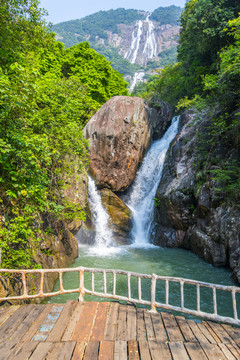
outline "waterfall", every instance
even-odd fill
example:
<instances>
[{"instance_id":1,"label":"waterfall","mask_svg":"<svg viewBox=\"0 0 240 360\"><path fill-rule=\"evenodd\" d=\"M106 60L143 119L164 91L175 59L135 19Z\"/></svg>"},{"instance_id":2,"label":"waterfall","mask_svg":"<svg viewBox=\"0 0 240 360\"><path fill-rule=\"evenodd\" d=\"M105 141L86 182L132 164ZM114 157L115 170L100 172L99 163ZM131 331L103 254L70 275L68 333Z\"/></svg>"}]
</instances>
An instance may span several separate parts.
<instances>
[{"instance_id":1,"label":"waterfall","mask_svg":"<svg viewBox=\"0 0 240 360\"><path fill-rule=\"evenodd\" d=\"M171 125L163 137L157 141L153 142L145 157L127 196L128 200L127 204L133 213L134 228L133 226L132 236L134 240L134 246L145 246L149 243L151 226L153 222L154 206L154 198L161 178L165 157L170 144L176 135L178 130L178 118L174 118Z\"/></svg>"},{"instance_id":2,"label":"waterfall","mask_svg":"<svg viewBox=\"0 0 240 360\"><path fill-rule=\"evenodd\" d=\"M176 135L178 130L178 118L174 118L170 127L161 139L153 142L144 158L143 162L132 185L131 186L126 196L128 200L127 204L132 211L134 224L132 232L132 237L134 240L134 246L145 247L150 245L150 232L153 221L154 207L154 198L161 178L165 157L170 144ZM92 216L92 221L95 228L95 245L89 248L89 253L94 255L103 256L110 255L114 253L119 253L124 248L114 246L112 231L109 226L109 217L101 202L101 197L97 189L93 179L89 177L89 203Z\"/></svg>"},{"instance_id":3,"label":"waterfall","mask_svg":"<svg viewBox=\"0 0 240 360\"><path fill-rule=\"evenodd\" d=\"M95 246L90 249L93 254L97 254L101 256L108 255L111 253L118 251L112 242L113 234L109 226L109 216L106 211L102 204L101 197L96 187L94 180L90 177L88 177L88 181L89 185L88 187L89 197L89 203L92 216L92 221L95 228Z\"/></svg>"},{"instance_id":4,"label":"waterfall","mask_svg":"<svg viewBox=\"0 0 240 360\"><path fill-rule=\"evenodd\" d=\"M140 19L136 24L132 34L132 39L131 46L127 53L125 54L124 58L130 61L132 64L136 62L136 60L138 52L141 39L143 24L143 23Z\"/></svg>"},{"instance_id":5,"label":"waterfall","mask_svg":"<svg viewBox=\"0 0 240 360\"><path fill-rule=\"evenodd\" d=\"M143 54L146 59L146 61L156 56L157 56L157 45L154 32L154 27L155 29L153 22L149 20L151 14L147 16L146 21L148 27L145 45L143 50Z\"/></svg>"},{"instance_id":6,"label":"waterfall","mask_svg":"<svg viewBox=\"0 0 240 360\"><path fill-rule=\"evenodd\" d=\"M128 60L133 64L137 62L139 51L142 48L140 57L143 60L139 63L146 64L148 60L156 56L157 56L157 43L155 37L154 30L155 28L153 22L149 20L150 14L149 14L144 22L140 20L136 22L134 29L132 33L132 39L131 44L129 50L125 53L124 58ZM142 33L146 32L146 36ZM144 39L146 39L145 41L144 43Z\"/></svg>"},{"instance_id":7,"label":"waterfall","mask_svg":"<svg viewBox=\"0 0 240 360\"><path fill-rule=\"evenodd\" d=\"M140 82L142 82L145 74L144 72L135 72L134 77L131 83L131 85L129 89L130 93L134 90L135 85L139 83Z\"/></svg>"}]
</instances>

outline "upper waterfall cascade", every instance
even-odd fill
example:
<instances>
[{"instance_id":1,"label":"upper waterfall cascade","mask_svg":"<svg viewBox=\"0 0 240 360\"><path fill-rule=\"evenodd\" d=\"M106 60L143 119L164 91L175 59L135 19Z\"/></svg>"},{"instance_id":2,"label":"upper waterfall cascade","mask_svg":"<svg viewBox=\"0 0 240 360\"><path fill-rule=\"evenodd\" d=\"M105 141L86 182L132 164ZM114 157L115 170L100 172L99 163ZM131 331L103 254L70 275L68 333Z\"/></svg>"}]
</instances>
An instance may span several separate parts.
<instances>
[{"instance_id":1,"label":"upper waterfall cascade","mask_svg":"<svg viewBox=\"0 0 240 360\"><path fill-rule=\"evenodd\" d=\"M165 157L170 144L176 135L178 130L178 118L174 118L170 127L162 138L152 143L148 151L133 183L130 188L126 197L128 199L127 204L132 211L133 215L133 220L134 226L132 232L133 246L149 246L151 226L153 221L154 207L154 198L161 178ZM89 178L89 200L93 223L95 227L95 246L94 248L97 253L105 255L112 251L116 252L119 248L113 245L113 234L109 226L109 217L101 202L101 197L97 189L93 179Z\"/></svg>"},{"instance_id":2,"label":"upper waterfall cascade","mask_svg":"<svg viewBox=\"0 0 240 360\"><path fill-rule=\"evenodd\" d=\"M153 58L153 57L157 56L157 42L155 36L154 30L155 28L153 22L149 18L151 14L150 13L144 21L140 20L137 21L133 30L132 35L132 41L129 50L125 53L124 58L130 61L132 64L138 62L138 56L140 56L142 60L141 60L145 65L148 60Z\"/></svg>"},{"instance_id":3,"label":"upper waterfall cascade","mask_svg":"<svg viewBox=\"0 0 240 360\"><path fill-rule=\"evenodd\" d=\"M138 56L139 47L141 39L143 24L143 23L140 19L136 24L132 34L132 40L130 48L126 54L125 54L124 58L128 60L132 63L134 63L136 62L137 54Z\"/></svg>"}]
</instances>

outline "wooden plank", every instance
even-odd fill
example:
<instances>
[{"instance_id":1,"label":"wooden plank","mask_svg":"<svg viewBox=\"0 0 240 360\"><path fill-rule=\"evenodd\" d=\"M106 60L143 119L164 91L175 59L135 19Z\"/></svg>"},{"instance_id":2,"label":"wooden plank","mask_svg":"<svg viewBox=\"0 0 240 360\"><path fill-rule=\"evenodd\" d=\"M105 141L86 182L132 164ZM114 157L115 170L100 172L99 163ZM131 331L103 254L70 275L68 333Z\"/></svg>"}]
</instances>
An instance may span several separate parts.
<instances>
[{"instance_id":1,"label":"wooden plank","mask_svg":"<svg viewBox=\"0 0 240 360\"><path fill-rule=\"evenodd\" d=\"M63 307L64 306L60 306L54 305L48 315L47 315L35 334L32 339L32 341L45 341L58 319L62 311Z\"/></svg>"},{"instance_id":2,"label":"wooden plank","mask_svg":"<svg viewBox=\"0 0 240 360\"><path fill-rule=\"evenodd\" d=\"M78 321L84 305L82 302L78 302L80 303L77 303L76 307L72 315L71 319L70 319L66 329L65 330L64 335L63 333L62 341L70 341L75 328Z\"/></svg>"},{"instance_id":3,"label":"wooden plank","mask_svg":"<svg viewBox=\"0 0 240 360\"><path fill-rule=\"evenodd\" d=\"M75 347L73 355L72 360L82 360L83 358L86 346L86 343L82 341L83 342L77 342L76 346Z\"/></svg>"},{"instance_id":4,"label":"wooden plank","mask_svg":"<svg viewBox=\"0 0 240 360\"><path fill-rule=\"evenodd\" d=\"M135 306L132 306L128 305L127 308L127 340L136 340L137 338L137 324L136 310Z\"/></svg>"},{"instance_id":5,"label":"wooden plank","mask_svg":"<svg viewBox=\"0 0 240 360\"><path fill-rule=\"evenodd\" d=\"M176 342L170 342L169 345L173 359L176 360L189 360L189 357L185 348L183 344L184 343Z\"/></svg>"},{"instance_id":6,"label":"wooden plank","mask_svg":"<svg viewBox=\"0 0 240 360\"><path fill-rule=\"evenodd\" d=\"M65 342L63 347L58 357L58 360L67 360L72 359L72 355L74 351L75 345L76 347L76 342Z\"/></svg>"},{"instance_id":7,"label":"wooden plank","mask_svg":"<svg viewBox=\"0 0 240 360\"><path fill-rule=\"evenodd\" d=\"M240 349L236 344L232 344L230 343L225 345L227 346L227 347L235 357L236 359L240 358Z\"/></svg>"},{"instance_id":8,"label":"wooden plank","mask_svg":"<svg viewBox=\"0 0 240 360\"><path fill-rule=\"evenodd\" d=\"M226 358L223 353L220 349L217 344L203 343L201 343L201 347L202 347L209 360L215 359L220 360L226 360Z\"/></svg>"},{"instance_id":9,"label":"wooden plank","mask_svg":"<svg viewBox=\"0 0 240 360\"><path fill-rule=\"evenodd\" d=\"M10 359L19 360L27 360L32 354L36 348L38 344L38 342L27 342L23 343L19 343L16 347L13 353L11 354Z\"/></svg>"},{"instance_id":10,"label":"wooden plank","mask_svg":"<svg viewBox=\"0 0 240 360\"><path fill-rule=\"evenodd\" d=\"M145 338L144 340L140 340L138 341L139 345L140 357L140 359L145 360L151 360L151 357L149 349L148 343Z\"/></svg>"},{"instance_id":11,"label":"wooden plank","mask_svg":"<svg viewBox=\"0 0 240 360\"><path fill-rule=\"evenodd\" d=\"M185 318L180 316L176 316L175 318L180 329L186 342L196 342L197 340L194 335L190 327Z\"/></svg>"},{"instance_id":12,"label":"wooden plank","mask_svg":"<svg viewBox=\"0 0 240 360\"><path fill-rule=\"evenodd\" d=\"M47 316L51 310L53 306L53 304L46 304L42 309L42 311L30 327L25 334L21 340L23 342L27 342L31 340L41 325L44 320Z\"/></svg>"},{"instance_id":13,"label":"wooden plank","mask_svg":"<svg viewBox=\"0 0 240 360\"><path fill-rule=\"evenodd\" d=\"M204 325L205 324L199 323L197 323L198 328L199 328L204 335L208 340L211 343L215 344L217 343L215 339L209 331Z\"/></svg>"},{"instance_id":14,"label":"wooden plank","mask_svg":"<svg viewBox=\"0 0 240 360\"><path fill-rule=\"evenodd\" d=\"M119 303L113 302L111 302L110 308L107 321L106 327L105 329L104 340L110 340L108 341L114 340L116 339L117 325L118 313L119 307Z\"/></svg>"},{"instance_id":15,"label":"wooden plank","mask_svg":"<svg viewBox=\"0 0 240 360\"><path fill-rule=\"evenodd\" d=\"M225 356L227 358L225 359L232 360L236 360L236 358L231 352L228 347L224 344L218 344L218 346L221 350Z\"/></svg>"},{"instance_id":16,"label":"wooden plank","mask_svg":"<svg viewBox=\"0 0 240 360\"><path fill-rule=\"evenodd\" d=\"M139 309L138 307L137 312L137 340L146 340L146 330L144 318L144 313L143 309Z\"/></svg>"},{"instance_id":17,"label":"wooden plank","mask_svg":"<svg viewBox=\"0 0 240 360\"><path fill-rule=\"evenodd\" d=\"M90 341L87 346L84 356L84 360L93 360L98 359L99 346L99 342L97 341Z\"/></svg>"},{"instance_id":18,"label":"wooden plank","mask_svg":"<svg viewBox=\"0 0 240 360\"><path fill-rule=\"evenodd\" d=\"M30 356L29 360L45 360L46 357L53 347L54 344L49 342L41 342L41 344L40 342L31 356Z\"/></svg>"},{"instance_id":19,"label":"wooden plank","mask_svg":"<svg viewBox=\"0 0 240 360\"><path fill-rule=\"evenodd\" d=\"M164 325L162 319L161 315L158 313L151 313L152 322L155 335L157 341L166 341L168 340Z\"/></svg>"},{"instance_id":20,"label":"wooden plank","mask_svg":"<svg viewBox=\"0 0 240 360\"><path fill-rule=\"evenodd\" d=\"M167 326L168 328L172 327L176 327L178 326L176 321L173 315L173 314L166 312L162 312L161 315L166 329Z\"/></svg>"},{"instance_id":21,"label":"wooden plank","mask_svg":"<svg viewBox=\"0 0 240 360\"><path fill-rule=\"evenodd\" d=\"M66 329L68 323L77 304L77 302L75 301L68 301L64 306L63 310L62 310L60 315L50 333L48 337L48 341L51 342L59 342L61 339Z\"/></svg>"},{"instance_id":22,"label":"wooden plank","mask_svg":"<svg viewBox=\"0 0 240 360\"><path fill-rule=\"evenodd\" d=\"M113 360L114 352L114 341L101 341L100 346L99 355L98 359L101 360Z\"/></svg>"},{"instance_id":23,"label":"wooden plank","mask_svg":"<svg viewBox=\"0 0 240 360\"><path fill-rule=\"evenodd\" d=\"M4 341L8 339L10 340L12 336L12 335L21 324L27 316L32 309L33 309L34 305L24 305L19 308L19 309L15 311L11 317L6 321L4 323L0 328L0 337L1 341Z\"/></svg>"},{"instance_id":24,"label":"wooden plank","mask_svg":"<svg viewBox=\"0 0 240 360\"><path fill-rule=\"evenodd\" d=\"M99 304L98 309L94 325L92 332L91 341L100 341L104 339L105 328L106 326L107 318L109 307L110 304L106 302L107 303L104 302L100 303Z\"/></svg>"},{"instance_id":25,"label":"wooden plank","mask_svg":"<svg viewBox=\"0 0 240 360\"><path fill-rule=\"evenodd\" d=\"M216 343L221 343L221 340L219 338L210 326L206 321L203 321L202 323L210 333L214 339L215 339Z\"/></svg>"},{"instance_id":26,"label":"wooden plank","mask_svg":"<svg viewBox=\"0 0 240 360\"><path fill-rule=\"evenodd\" d=\"M177 327L169 327L171 328L166 327L166 330L168 335L169 341L174 342L183 342L184 340L183 336L179 328Z\"/></svg>"},{"instance_id":27,"label":"wooden plank","mask_svg":"<svg viewBox=\"0 0 240 360\"><path fill-rule=\"evenodd\" d=\"M191 360L208 360L205 354L200 345L201 344L195 343L197 342L191 343L189 342L184 344L187 351Z\"/></svg>"},{"instance_id":28,"label":"wooden plank","mask_svg":"<svg viewBox=\"0 0 240 360\"><path fill-rule=\"evenodd\" d=\"M151 340L155 340L155 335L153 326L152 322L151 313L150 315L149 311L145 310L144 313L145 326L146 326L147 337L148 341Z\"/></svg>"},{"instance_id":29,"label":"wooden plank","mask_svg":"<svg viewBox=\"0 0 240 360\"><path fill-rule=\"evenodd\" d=\"M127 360L127 342L125 341L120 340L116 340L115 342L114 351L114 360Z\"/></svg>"},{"instance_id":30,"label":"wooden plank","mask_svg":"<svg viewBox=\"0 0 240 360\"><path fill-rule=\"evenodd\" d=\"M15 349L18 344L14 342L9 341L7 342L2 342L0 345L0 360L5 360L9 358L12 353L13 353Z\"/></svg>"},{"instance_id":31,"label":"wooden plank","mask_svg":"<svg viewBox=\"0 0 240 360\"><path fill-rule=\"evenodd\" d=\"M128 336L127 331L127 306L125 305L120 305L119 310L118 320L117 325L117 330L116 339L118 340L122 340L126 341Z\"/></svg>"},{"instance_id":32,"label":"wooden plank","mask_svg":"<svg viewBox=\"0 0 240 360\"><path fill-rule=\"evenodd\" d=\"M152 360L170 360L172 359L168 345L165 342L149 341L149 347Z\"/></svg>"},{"instance_id":33,"label":"wooden plank","mask_svg":"<svg viewBox=\"0 0 240 360\"><path fill-rule=\"evenodd\" d=\"M86 302L88 303L84 303L84 306L80 315L74 331L72 335L72 340L75 340L79 342L84 341L89 341L94 323L95 318L98 306L98 303L94 302Z\"/></svg>"},{"instance_id":34,"label":"wooden plank","mask_svg":"<svg viewBox=\"0 0 240 360\"><path fill-rule=\"evenodd\" d=\"M65 344L66 343L60 342L56 342L58 343L54 343L52 349L50 351L47 355L45 359L48 360L58 360L59 357L62 351Z\"/></svg>"},{"instance_id":35,"label":"wooden plank","mask_svg":"<svg viewBox=\"0 0 240 360\"><path fill-rule=\"evenodd\" d=\"M19 309L20 305L14 305L12 306L8 307L10 308L4 309L4 310L0 315L0 326L10 317L11 317L14 312L18 309Z\"/></svg>"},{"instance_id":36,"label":"wooden plank","mask_svg":"<svg viewBox=\"0 0 240 360\"><path fill-rule=\"evenodd\" d=\"M128 359L131 360L139 360L138 344L136 340L129 340L128 343Z\"/></svg>"},{"instance_id":37,"label":"wooden plank","mask_svg":"<svg viewBox=\"0 0 240 360\"><path fill-rule=\"evenodd\" d=\"M25 318L14 332L13 331L12 338L15 340L13 341L19 342L23 337L28 330L29 328L35 321L38 317L39 315L42 311L44 307L44 305L35 305L29 313Z\"/></svg>"},{"instance_id":38,"label":"wooden plank","mask_svg":"<svg viewBox=\"0 0 240 360\"><path fill-rule=\"evenodd\" d=\"M240 346L240 330L239 328L235 328L229 325L226 325L224 324L222 325L225 330L231 337L238 346Z\"/></svg>"},{"instance_id":39,"label":"wooden plank","mask_svg":"<svg viewBox=\"0 0 240 360\"><path fill-rule=\"evenodd\" d=\"M207 321L207 323L212 329L216 334L218 336L222 343L229 343L233 342L232 338L230 336L227 332L221 325L222 324L214 323L216 322Z\"/></svg>"},{"instance_id":40,"label":"wooden plank","mask_svg":"<svg viewBox=\"0 0 240 360\"><path fill-rule=\"evenodd\" d=\"M197 339L200 344L205 343L209 343L207 339L198 327L195 321L193 320L189 320L187 321L193 333Z\"/></svg>"}]
</instances>

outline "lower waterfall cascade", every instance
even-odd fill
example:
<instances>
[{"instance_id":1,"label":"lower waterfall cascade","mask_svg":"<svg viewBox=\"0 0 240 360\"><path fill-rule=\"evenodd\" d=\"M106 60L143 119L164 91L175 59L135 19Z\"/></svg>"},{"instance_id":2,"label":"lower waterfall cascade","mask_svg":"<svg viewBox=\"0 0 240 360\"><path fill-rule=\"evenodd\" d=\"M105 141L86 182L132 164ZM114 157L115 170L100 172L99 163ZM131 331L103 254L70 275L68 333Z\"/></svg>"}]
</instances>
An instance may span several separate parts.
<instances>
[{"instance_id":1,"label":"lower waterfall cascade","mask_svg":"<svg viewBox=\"0 0 240 360\"><path fill-rule=\"evenodd\" d=\"M153 220L154 206L154 197L161 178L165 157L170 144L178 132L178 125L179 121L177 117L174 117L171 125L162 138L153 142L150 147L145 156L142 164L133 183L130 187L126 197L128 207L132 210L134 226L132 232L133 246L151 246L150 241L150 233ZM113 235L108 223L109 223L109 217L101 202L101 197L97 189L93 179L89 177L89 202L92 215L92 219L95 229L95 250L102 252L109 250L117 250L112 239Z\"/></svg>"},{"instance_id":2,"label":"lower waterfall cascade","mask_svg":"<svg viewBox=\"0 0 240 360\"><path fill-rule=\"evenodd\" d=\"M138 246L144 245L145 246L150 244L150 234L154 211L154 199L162 174L165 157L170 144L177 134L178 131L179 117L174 117L171 125L162 138L153 142L146 155L134 181L129 191L128 200L127 204L132 211L134 225L132 233L132 236L134 240L134 244Z\"/></svg>"}]
</instances>

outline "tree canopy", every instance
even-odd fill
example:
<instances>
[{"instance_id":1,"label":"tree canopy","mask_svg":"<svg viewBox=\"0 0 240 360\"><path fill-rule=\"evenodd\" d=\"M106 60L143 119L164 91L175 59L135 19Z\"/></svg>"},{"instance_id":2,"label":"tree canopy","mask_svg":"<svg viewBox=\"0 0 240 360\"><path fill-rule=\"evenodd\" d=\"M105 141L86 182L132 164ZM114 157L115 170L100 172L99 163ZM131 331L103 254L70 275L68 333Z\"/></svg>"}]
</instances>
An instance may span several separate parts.
<instances>
[{"instance_id":1,"label":"tree canopy","mask_svg":"<svg viewBox=\"0 0 240 360\"><path fill-rule=\"evenodd\" d=\"M0 248L2 248L2 267L22 268L35 266L32 261L32 255L36 246L45 236L40 219L42 214L48 213L56 220L84 219L85 214L82 204L73 204L63 196L65 175L71 177L74 167L80 175L88 165L88 142L84 139L82 130L85 124L98 108L114 95L127 95L126 83L120 74L114 71L106 59L92 50L87 42L66 50L63 45L55 40L54 34L50 33L42 17L44 13L39 7L39 0L0 0L0 167Z\"/></svg>"}]
</instances>

